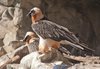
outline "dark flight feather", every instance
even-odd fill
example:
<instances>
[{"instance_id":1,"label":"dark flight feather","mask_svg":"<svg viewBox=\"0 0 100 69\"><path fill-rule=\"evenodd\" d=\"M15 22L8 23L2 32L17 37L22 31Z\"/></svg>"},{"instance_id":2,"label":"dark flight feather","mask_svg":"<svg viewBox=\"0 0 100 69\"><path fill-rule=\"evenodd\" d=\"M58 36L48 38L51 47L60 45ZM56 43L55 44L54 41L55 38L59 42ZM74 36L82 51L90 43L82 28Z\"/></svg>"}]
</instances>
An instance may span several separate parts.
<instances>
[{"instance_id":1,"label":"dark flight feather","mask_svg":"<svg viewBox=\"0 0 100 69\"><path fill-rule=\"evenodd\" d=\"M74 43L74 42L78 42L78 40L74 35L73 37L74 33L73 35L70 31L67 31L69 30L64 27L56 24L50 21L46 20L39 20L41 21L37 21L39 22L33 25L32 26L33 30L39 35L43 38L45 39L49 38L54 40L57 41L66 40L70 41Z\"/></svg>"}]
</instances>

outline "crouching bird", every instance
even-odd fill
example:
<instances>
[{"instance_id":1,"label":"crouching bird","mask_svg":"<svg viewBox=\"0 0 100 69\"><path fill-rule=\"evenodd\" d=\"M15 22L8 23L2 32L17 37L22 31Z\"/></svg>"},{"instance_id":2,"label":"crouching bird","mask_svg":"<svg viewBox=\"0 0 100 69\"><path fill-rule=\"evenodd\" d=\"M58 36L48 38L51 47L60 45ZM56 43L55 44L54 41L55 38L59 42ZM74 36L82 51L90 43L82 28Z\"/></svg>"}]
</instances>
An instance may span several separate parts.
<instances>
[{"instance_id":1,"label":"crouching bird","mask_svg":"<svg viewBox=\"0 0 100 69\"><path fill-rule=\"evenodd\" d=\"M28 31L25 35L22 41L25 42L26 45L28 45L34 41L35 39L39 39L38 38L34 32Z\"/></svg>"},{"instance_id":2,"label":"crouching bird","mask_svg":"<svg viewBox=\"0 0 100 69\"><path fill-rule=\"evenodd\" d=\"M39 39L34 32L28 31L25 35L25 36L22 41L26 43L24 44L28 47L29 53L36 51L38 51Z\"/></svg>"},{"instance_id":3,"label":"crouching bird","mask_svg":"<svg viewBox=\"0 0 100 69\"><path fill-rule=\"evenodd\" d=\"M91 51L94 51L92 49L88 48L88 47L81 44L79 42L78 38L71 32L66 28L55 23L51 21L47 20L47 19L43 14L40 8L36 7L35 7L33 8L32 8L28 14L31 18L32 22L32 26L31 24L33 30L37 35L39 38L39 50L41 53L45 53L51 50L52 47L58 49L60 46L60 44L64 44L69 45L75 48L80 49L82 50L87 49Z\"/></svg>"}]
</instances>

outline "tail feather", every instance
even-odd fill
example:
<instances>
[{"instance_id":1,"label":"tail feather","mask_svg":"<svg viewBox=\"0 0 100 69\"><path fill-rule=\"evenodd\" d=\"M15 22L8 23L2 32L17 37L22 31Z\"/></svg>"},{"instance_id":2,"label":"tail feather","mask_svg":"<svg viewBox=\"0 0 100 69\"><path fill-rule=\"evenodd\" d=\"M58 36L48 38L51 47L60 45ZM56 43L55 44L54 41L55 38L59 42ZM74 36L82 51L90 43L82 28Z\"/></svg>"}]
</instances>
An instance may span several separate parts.
<instances>
[{"instance_id":1,"label":"tail feather","mask_svg":"<svg viewBox=\"0 0 100 69\"><path fill-rule=\"evenodd\" d=\"M76 43L76 44L70 42L66 40L62 41L59 43L71 46L75 48L77 48L83 50L88 50L93 52L96 51L90 48L86 45L80 43Z\"/></svg>"},{"instance_id":2,"label":"tail feather","mask_svg":"<svg viewBox=\"0 0 100 69\"><path fill-rule=\"evenodd\" d=\"M90 48L85 44L86 45L79 43L77 44L79 45L85 49L86 49L88 50L93 52L96 51Z\"/></svg>"},{"instance_id":3,"label":"tail feather","mask_svg":"<svg viewBox=\"0 0 100 69\"><path fill-rule=\"evenodd\" d=\"M62 41L59 43L71 46L75 48L82 49L80 50L84 50L84 48L79 45L77 45L66 40Z\"/></svg>"},{"instance_id":4,"label":"tail feather","mask_svg":"<svg viewBox=\"0 0 100 69\"><path fill-rule=\"evenodd\" d=\"M68 49L63 47L63 46L61 46L57 49L60 51L66 54L72 54L67 50Z\"/></svg>"}]
</instances>

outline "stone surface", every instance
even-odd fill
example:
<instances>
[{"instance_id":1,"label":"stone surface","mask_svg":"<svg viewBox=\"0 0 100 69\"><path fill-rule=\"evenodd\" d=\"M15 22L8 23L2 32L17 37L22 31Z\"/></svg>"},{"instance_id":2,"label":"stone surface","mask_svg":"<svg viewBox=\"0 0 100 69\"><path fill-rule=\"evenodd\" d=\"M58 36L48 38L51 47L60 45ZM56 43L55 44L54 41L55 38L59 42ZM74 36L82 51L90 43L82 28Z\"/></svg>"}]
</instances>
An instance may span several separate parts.
<instances>
[{"instance_id":1,"label":"stone surface","mask_svg":"<svg viewBox=\"0 0 100 69\"><path fill-rule=\"evenodd\" d=\"M58 53L60 52L54 49L52 51L44 55L45 54L40 54L36 51L37 52L33 52L29 54L22 58L22 61L21 59L20 64L22 64L26 66L27 68L36 69L54 69L52 68L56 65L67 64L65 65L69 66L73 64L70 62L65 58L60 54L62 53Z\"/></svg>"},{"instance_id":2,"label":"stone surface","mask_svg":"<svg viewBox=\"0 0 100 69\"><path fill-rule=\"evenodd\" d=\"M6 55L1 56L0 59L0 69L4 69L5 68L7 64L12 63L19 63L23 56L27 55L29 53L28 50L27 46L24 46L24 45L20 47L15 50L5 54Z\"/></svg>"},{"instance_id":3,"label":"stone surface","mask_svg":"<svg viewBox=\"0 0 100 69\"><path fill-rule=\"evenodd\" d=\"M7 46L3 46L3 49L8 53L13 51L25 44L24 42L20 41L11 41Z\"/></svg>"},{"instance_id":4,"label":"stone surface","mask_svg":"<svg viewBox=\"0 0 100 69\"><path fill-rule=\"evenodd\" d=\"M68 68L69 69L100 69L100 64L87 64L79 63L81 64L77 64L73 66Z\"/></svg>"},{"instance_id":5,"label":"stone surface","mask_svg":"<svg viewBox=\"0 0 100 69\"><path fill-rule=\"evenodd\" d=\"M6 52L3 47L0 47L0 57L5 54L6 54Z\"/></svg>"},{"instance_id":6,"label":"stone surface","mask_svg":"<svg viewBox=\"0 0 100 69\"><path fill-rule=\"evenodd\" d=\"M26 66L28 67L26 68L30 68L32 63L32 59L33 60L36 55L37 57L37 51L36 53L34 52L32 53L31 53L25 56L21 59L20 64L22 64Z\"/></svg>"},{"instance_id":7,"label":"stone surface","mask_svg":"<svg viewBox=\"0 0 100 69\"><path fill-rule=\"evenodd\" d=\"M19 39L16 37L18 37L17 33L18 35L18 30L20 26L21 21L23 17L22 18L23 13L22 15L22 9L18 8L10 7L4 11L1 17L0 23L0 27L3 31L0 32L2 33L1 36L2 36L1 39L3 38L3 41L4 45L7 45L12 41Z\"/></svg>"},{"instance_id":8,"label":"stone surface","mask_svg":"<svg viewBox=\"0 0 100 69\"><path fill-rule=\"evenodd\" d=\"M7 69L30 69L25 66L26 65L20 64L8 64L7 67Z\"/></svg>"},{"instance_id":9,"label":"stone surface","mask_svg":"<svg viewBox=\"0 0 100 69\"><path fill-rule=\"evenodd\" d=\"M0 0L0 3L6 6L10 6L13 5L13 4L15 0Z\"/></svg>"}]
</instances>

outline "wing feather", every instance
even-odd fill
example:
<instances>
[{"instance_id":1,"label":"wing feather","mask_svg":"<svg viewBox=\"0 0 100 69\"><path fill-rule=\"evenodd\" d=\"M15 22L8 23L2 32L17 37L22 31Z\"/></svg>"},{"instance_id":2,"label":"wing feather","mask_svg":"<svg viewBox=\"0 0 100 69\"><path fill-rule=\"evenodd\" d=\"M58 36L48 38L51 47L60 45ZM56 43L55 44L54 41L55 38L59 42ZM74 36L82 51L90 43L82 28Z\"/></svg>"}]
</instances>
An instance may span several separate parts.
<instances>
[{"instance_id":1,"label":"wing feather","mask_svg":"<svg viewBox=\"0 0 100 69\"><path fill-rule=\"evenodd\" d=\"M47 20L40 20L39 22L33 25L32 26L33 30L40 36L45 39L48 38L52 39L57 41L66 40L73 42L77 42L78 40L74 35L73 37L74 33L72 36L72 33L66 28L57 24Z\"/></svg>"},{"instance_id":2,"label":"wing feather","mask_svg":"<svg viewBox=\"0 0 100 69\"><path fill-rule=\"evenodd\" d=\"M92 49L88 48L88 47L83 45L79 43L79 39L71 32L66 28L57 24L47 20L39 20L41 21L37 21L39 22L32 25L32 27L33 31L39 36L40 36L45 39L49 39L49 38L54 40L57 41L66 40L70 42L78 45L83 47L84 48L88 49L89 50L94 51Z\"/></svg>"}]
</instances>

